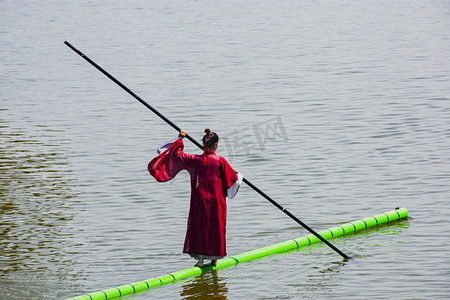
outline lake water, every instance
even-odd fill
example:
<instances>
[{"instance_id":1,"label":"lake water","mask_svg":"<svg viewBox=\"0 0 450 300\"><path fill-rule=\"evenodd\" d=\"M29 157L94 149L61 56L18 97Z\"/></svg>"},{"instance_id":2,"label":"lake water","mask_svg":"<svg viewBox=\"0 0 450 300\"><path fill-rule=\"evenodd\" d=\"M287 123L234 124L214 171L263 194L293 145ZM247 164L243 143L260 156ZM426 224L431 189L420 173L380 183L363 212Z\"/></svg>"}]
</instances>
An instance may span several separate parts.
<instances>
[{"instance_id":1,"label":"lake water","mask_svg":"<svg viewBox=\"0 0 450 300\"><path fill-rule=\"evenodd\" d=\"M218 152L257 186L317 231L400 207L408 207L410 219L331 242L354 259L345 263L340 256L322 244L240 265L156 289L127 299L202 299L214 296L219 299L298 299L321 298L360 299L414 299L447 298L450 293L450 202L450 5L448 1L178 1L0 1L0 177L0 299L61 299L159 276L192 266L196 262L182 253L189 203L188 173L180 173L173 182L157 183L145 170L159 144L175 137L178 133L63 44L66 39L196 139L200 139L208 126L222 137ZM228 202L228 255L233 255L309 234L249 187L243 185L236 198ZM200 152L187 140L185 152Z\"/></svg>"}]
</instances>

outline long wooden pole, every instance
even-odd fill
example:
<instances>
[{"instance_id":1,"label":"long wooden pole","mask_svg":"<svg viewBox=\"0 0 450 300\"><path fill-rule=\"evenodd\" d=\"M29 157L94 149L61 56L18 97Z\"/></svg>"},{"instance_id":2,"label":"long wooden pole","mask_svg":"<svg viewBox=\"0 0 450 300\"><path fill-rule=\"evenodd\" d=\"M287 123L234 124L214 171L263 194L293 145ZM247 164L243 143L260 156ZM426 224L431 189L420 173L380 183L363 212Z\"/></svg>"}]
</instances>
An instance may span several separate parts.
<instances>
[{"instance_id":1,"label":"long wooden pole","mask_svg":"<svg viewBox=\"0 0 450 300\"><path fill-rule=\"evenodd\" d=\"M111 75L89 58L80 51L71 45L68 41L63 42L70 48L78 54L101 72L113 81L137 100L157 115L176 130L178 133L181 129L158 111L137 95L127 87L118 80ZM333 245L311 228L308 226L282 206L275 201L265 193L258 188L245 178L244 177L243 181L254 190L279 209L318 238L332 249L339 254L345 259L350 259L350 257L348 256ZM197 146L201 149L204 147L197 141L187 134L186 137Z\"/></svg>"}]
</instances>

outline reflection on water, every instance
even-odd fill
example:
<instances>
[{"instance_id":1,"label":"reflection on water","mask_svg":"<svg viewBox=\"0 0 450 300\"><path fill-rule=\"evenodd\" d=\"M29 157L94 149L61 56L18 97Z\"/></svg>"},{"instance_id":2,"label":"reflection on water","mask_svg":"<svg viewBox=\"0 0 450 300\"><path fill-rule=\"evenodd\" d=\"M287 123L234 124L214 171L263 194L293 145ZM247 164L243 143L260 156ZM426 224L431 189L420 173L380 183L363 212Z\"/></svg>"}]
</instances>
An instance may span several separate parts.
<instances>
[{"instance_id":1,"label":"reflection on water","mask_svg":"<svg viewBox=\"0 0 450 300\"><path fill-rule=\"evenodd\" d=\"M318 267L314 268L319 270L316 274L314 271L311 275L308 275L307 279L304 285L302 285L302 290L305 291L312 295L317 294L331 293L336 286L336 282L341 275L343 267L349 262L332 262L330 266L326 266L322 268ZM319 291L319 293L316 292Z\"/></svg>"},{"instance_id":2,"label":"reflection on water","mask_svg":"<svg viewBox=\"0 0 450 300\"><path fill-rule=\"evenodd\" d=\"M395 294L407 298L436 299L448 295L448 230L450 187L450 42L448 1L344 1L263 1L239 1L239 5L225 1L42 1L1 1L0 105L0 299L11 299L13 289L23 291L24 299L60 299L141 280L186 268L187 258L180 253L189 205L189 184L178 184L190 179L184 175L165 186L153 181L145 167L154 154L154 147L176 134L171 128L63 44L66 38L171 120L200 139L204 127L215 129L224 138L219 154L232 159L233 167L316 231L401 206L407 207L415 219L409 229L395 235L378 230L332 241L335 245L357 259L329 273L330 262L339 259L328 246L317 246L304 253L268 259L225 272L228 298L326 298L331 292L334 298L388 298ZM245 185L228 207L227 241L229 253L237 254L309 234ZM199 294L198 287L187 285L181 297L179 283L151 291L151 299L175 299ZM191 143L186 142L186 152L199 153ZM286 285L307 283L310 293L301 288ZM255 145L248 151L240 145L248 140ZM54 297L53 287L60 287L60 297ZM289 138L280 132L281 124Z\"/></svg>"},{"instance_id":3,"label":"reflection on water","mask_svg":"<svg viewBox=\"0 0 450 300\"><path fill-rule=\"evenodd\" d=\"M211 272L207 272L200 275L196 277L191 281L182 286L182 290L179 295L184 299L194 300L197 299L227 299L226 294L228 293L228 289L226 285L226 281L223 277L219 277L216 270L212 270Z\"/></svg>"},{"instance_id":4,"label":"reflection on water","mask_svg":"<svg viewBox=\"0 0 450 300\"><path fill-rule=\"evenodd\" d=\"M324 250L328 247L323 244L314 244L297 250L299 255L314 254L313 268L304 272L305 276L297 278L298 282L286 285L294 290L288 292L302 298L319 298L325 295L333 295L340 287L339 285L346 281L348 276L357 272L367 275L369 271L366 271L365 267L360 266L367 263L374 254L366 255L369 249L378 256L382 256L386 252L393 251L395 256L396 250L391 250L394 245L387 245L393 243L397 244L402 243L401 235L410 229L410 225L409 220L398 221L384 224L361 231L355 234L349 234L333 239L335 245L339 248L345 249L351 246L355 250L346 252L353 258L348 261L338 261L330 262L326 259ZM395 264L395 262L385 261L380 269L386 268L389 263ZM384 238L390 235L400 236L393 240ZM388 255L389 259L392 256Z\"/></svg>"},{"instance_id":5,"label":"reflection on water","mask_svg":"<svg viewBox=\"0 0 450 300\"><path fill-rule=\"evenodd\" d=\"M72 190L73 184L70 165L66 161L65 154L56 140L53 133L44 127L38 128L42 134L37 137L31 136L23 131L9 127L7 122L0 120L0 247L1 254L0 267L0 290L1 296L10 295L20 298L20 290L26 295L39 294L38 289L47 289L41 284L55 276L69 276L71 271L67 268L70 263L64 254L68 238L71 234L66 228L67 222L73 218L73 212L69 209L72 201L68 201L76 196Z\"/></svg>"}]
</instances>

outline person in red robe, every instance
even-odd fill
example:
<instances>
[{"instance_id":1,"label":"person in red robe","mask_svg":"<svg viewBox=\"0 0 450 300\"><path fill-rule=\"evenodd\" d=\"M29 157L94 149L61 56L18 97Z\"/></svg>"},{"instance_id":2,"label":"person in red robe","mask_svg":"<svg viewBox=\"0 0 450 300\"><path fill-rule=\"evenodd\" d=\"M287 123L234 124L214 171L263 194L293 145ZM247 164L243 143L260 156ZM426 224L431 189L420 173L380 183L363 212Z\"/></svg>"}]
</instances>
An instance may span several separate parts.
<instances>
[{"instance_id":1,"label":"person in red robe","mask_svg":"<svg viewBox=\"0 0 450 300\"><path fill-rule=\"evenodd\" d=\"M205 259L210 260L212 265L216 265L218 260L226 256L226 220L227 208L226 197L234 199L244 176L235 172L224 158L214 154L218 147L219 136L215 133L206 128L203 140L204 150L203 155L188 154L183 152L184 146L182 139L186 136L186 132L181 130L177 139L162 145L158 149L159 155L149 163L148 168L151 175L159 182L164 182L172 179L182 170L188 170L191 180L191 188L190 207L185 240L183 252L198 260L195 266L203 267Z\"/></svg>"}]
</instances>

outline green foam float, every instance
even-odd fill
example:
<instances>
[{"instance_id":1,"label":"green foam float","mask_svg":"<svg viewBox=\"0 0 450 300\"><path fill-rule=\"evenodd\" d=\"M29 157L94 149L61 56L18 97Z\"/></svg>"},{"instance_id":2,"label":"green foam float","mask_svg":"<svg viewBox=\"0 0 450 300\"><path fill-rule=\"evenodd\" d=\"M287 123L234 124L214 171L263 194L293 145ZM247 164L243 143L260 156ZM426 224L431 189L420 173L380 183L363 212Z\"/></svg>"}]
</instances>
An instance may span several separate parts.
<instances>
[{"instance_id":1,"label":"green foam float","mask_svg":"<svg viewBox=\"0 0 450 300\"><path fill-rule=\"evenodd\" d=\"M207 265L203 268L195 267L190 268L155 278L96 292L67 299L65 300L97 300L112 299L141 292L153 288L165 285L188 278L200 275L211 270L224 269L245 262L262 258L271 255L278 254L294 250L312 244L320 242L319 238L312 234L309 235L268 246L223 259L218 262L217 266ZM330 228L319 232L320 235L327 240L333 238L353 233L387 223L407 218L408 212L406 208L395 208L397 209L380 214Z\"/></svg>"}]
</instances>

